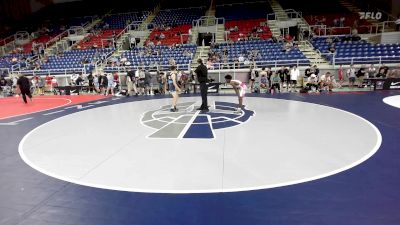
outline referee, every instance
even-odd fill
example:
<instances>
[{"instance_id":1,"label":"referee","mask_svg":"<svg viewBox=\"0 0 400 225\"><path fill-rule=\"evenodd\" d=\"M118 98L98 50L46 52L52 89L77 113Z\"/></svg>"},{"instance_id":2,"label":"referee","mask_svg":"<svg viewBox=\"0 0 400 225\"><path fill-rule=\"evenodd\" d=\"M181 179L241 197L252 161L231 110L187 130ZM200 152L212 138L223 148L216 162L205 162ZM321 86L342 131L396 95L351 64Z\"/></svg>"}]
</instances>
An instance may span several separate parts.
<instances>
[{"instance_id":1,"label":"referee","mask_svg":"<svg viewBox=\"0 0 400 225\"><path fill-rule=\"evenodd\" d=\"M203 64L202 59L198 59L197 61L199 64L199 65L194 72L196 74L198 82L200 83L200 89L202 101L201 107L196 110L199 110L207 112L209 111L208 107L207 96L208 88L206 83L207 83L208 74L207 67Z\"/></svg>"},{"instance_id":2,"label":"referee","mask_svg":"<svg viewBox=\"0 0 400 225\"><path fill-rule=\"evenodd\" d=\"M28 78L27 78L23 75L21 75L17 81L17 84L20 90L20 92L22 96L23 100L25 104L27 103L27 99L26 97L27 95L32 102L32 97L30 89L30 82Z\"/></svg>"}]
</instances>

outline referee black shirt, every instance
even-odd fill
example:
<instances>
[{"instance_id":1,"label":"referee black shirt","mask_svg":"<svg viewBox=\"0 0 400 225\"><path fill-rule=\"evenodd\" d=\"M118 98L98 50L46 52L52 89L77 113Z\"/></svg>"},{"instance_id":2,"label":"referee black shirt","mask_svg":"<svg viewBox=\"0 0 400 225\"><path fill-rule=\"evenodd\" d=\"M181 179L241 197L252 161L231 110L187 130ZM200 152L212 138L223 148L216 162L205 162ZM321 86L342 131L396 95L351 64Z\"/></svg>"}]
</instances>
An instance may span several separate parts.
<instances>
[{"instance_id":1,"label":"referee black shirt","mask_svg":"<svg viewBox=\"0 0 400 225\"><path fill-rule=\"evenodd\" d=\"M17 81L17 85L19 85L21 91L25 91L26 93L26 91L30 90L30 83L29 79L24 76L21 76Z\"/></svg>"},{"instance_id":2,"label":"referee black shirt","mask_svg":"<svg viewBox=\"0 0 400 225\"><path fill-rule=\"evenodd\" d=\"M198 82L200 83L207 82L208 74L207 68L204 64L200 64L196 69L195 72L197 76Z\"/></svg>"}]
</instances>

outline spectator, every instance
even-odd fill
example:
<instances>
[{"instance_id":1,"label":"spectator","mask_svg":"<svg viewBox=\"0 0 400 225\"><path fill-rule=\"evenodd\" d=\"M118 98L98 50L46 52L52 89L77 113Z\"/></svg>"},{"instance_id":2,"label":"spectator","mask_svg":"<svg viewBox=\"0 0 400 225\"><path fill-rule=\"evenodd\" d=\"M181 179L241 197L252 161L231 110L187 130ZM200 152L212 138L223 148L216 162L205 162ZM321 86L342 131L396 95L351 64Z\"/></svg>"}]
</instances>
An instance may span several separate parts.
<instances>
[{"instance_id":1,"label":"spectator","mask_svg":"<svg viewBox=\"0 0 400 225\"><path fill-rule=\"evenodd\" d=\"M309 67L305 70L305 74L304 72L306 78L310 77L311 75L312 73L313 75L313 70L310 64Z\"/></svg>"},{"instance_id":2,"label":"spectator","mask_svg":"<svg viewBox=\"0 0 400 225\"><path fill-rule=\"evenodd\" d=\"M367 74L368 72L368 78L374 78L375 77L376 69L372 63L368 69Z\"/></svg>"},{"instance_id":3,"label":"spectator","mask_svg":"<svg viewBox=\"0 0 400 225\"><path fill-rule=\"evenodd\" d=\"M265 69L261 71L260 74L260 89L267 89L269 87L268 82L269 84L269 80L267 76L267 71L266 73L265 68L262 69Z\"/></svg>"},{"instance_id":4,"label":"spectator","mask_svg":"<svg viewBox=\"0 0 400 225\"><path fill-rule=\"evenodd\" d=\"M99 84L99 78L98 74L95 74L93 77L93 83L94 89L96 93L100 93Z\"/></svg>"},{"instance_id":5,"label":"spectator","mask_svg":"<svg viewBox=\"0 0 400 225\"><path fill-rule=\"evenodd\" d=\"M106 77L105 75L107 82L105 97L106 96L110 95L108 94L114 95L114 79L112 74L110 72Z\"/></svg>"},{"instance_id":6,"label":"spectator","mask_svg":"<svg viewBox=\"0 0 400 225\"><path fill-rule=\"evenodd\" d=\"M339 19L337 18L336 17L333 21L333 26L335 27L339 27L340 25Z\"/></svg>"},{"instance_id":7,"label":"spectator","mask_svg":"<svg viewBox=\"0 0 400 225\"><path fill-rule=\"evenodd\" d=\"M356 75L358 82L358 88L362 88L363 87L363 83L366 73L366 71L364 67L362 65L359 70L358 70Z\"/></svg>"},{"instance_id":8,"label":"spectator","mask_svg":"<svg viewBox=\"0 0 400 225\"><path fill-rule=\"evenodd\" d=\"M339 27L344 27L345 21L345 17L342 16L339 21Z\"/></svg>"},{"instance_id":9,"label":"spectator","mask_svg":"<svg viewBox=\"0 0 400 225\"><path fill-rule=\"evenodd\" d=\"M146 95L151 95L152 93L152 77L149 71L147 70L145 70L145 91Z\"/></svg>"},{"instance_id":10,"label":"spectator","mask_svg":"<svg viewBox=\"0 0 400 225\"><path fill-rule=\"evenodd\" d=\"M279 93L281 89L280 88L282 84L281 83L281 79L279 75L277 74L279 73L273 73L270 80L271 84L270 89L270 93L272 94L277 91L275 90L277 89Z\"/></svg>"},{"instance_id":11,"label":"spectator","mask_svg":"<svg viewBox=\"0 0 400 225\"><path fill-rule=\"evenodd\" d=\"M47 76L46 74L45 81L45 91L48 91L53 92L52 87L52 79L49 74Z\"/></svg>"},{"instance_id":12,"label":"spectator","mask_svg":"<svg viewBox=\"0 0 400 225\"><path fill-rule=\"evenodd\" d=\"M38 94L40 95L44 95L44 93L45 81L42 77L38 76Z\"/></svg>"},{"instance_id":13,"label":"spectator","mask_svg":"<svg viewBox=\"0 0 400 225\"><path fill-rule=\"evenodd\" d=\"M316 75L315 74L311 74L308 78L307 81L307 85L306 83L307 90L311 91L312 92L317 92L318 90L318 79Z\"/></svg>"},{"instance_id":14,"label":"spectator","mask_svg":"<svg viewBox=\"0 0 400 225\"><path fill-rule=\"evenodd\" d=\"M344 74L343 70L342 65L340 65L338 71L339 87L340 88L342 88L344 81Z\"/></svg>"},{"instance_id":15,"label":"spectator","mask_svg":"<svg viewBox=\"0 0 400 225\"><path fill-rule=\"evenodd\" d=\"M264 74L268 81L270 78L268 75L269 71L266 67L262 67L262 68L259 74L261 76L261 78Z\"/></svg>"},{"instance_id":16,"label":"spectator","mask_svg":"<svg viewBox=\"0 0 400 225\"><path fill-rule=\"evenodd\" d=\"M286 80L286 87L288 88L290 81L290 77L288 80L287 78L289 73L288 69L283 66L276 72L279 77L281 80L280 85L281 85L280 89L282 89L285 82Z\"/></svg>"},{"instance_id":17,"label":"spectator","mask_svg":"<svg viewBox=\"0 0 400 225\"><path fill-rule=\"evenodd\" d=\"M352 88L353 88L355 82L356 76L356 71L353 64L351 64L349 69L347 70L346 74L348 78L349 82L349 87Z\"/></svg>"},{"instance_id":18,"label":"spectator","mask_svg":"<svg viewBox=\"0 0 400 225\"><path fill-rule=\"evenodd\" d=\"M290 71L290 85L291 89L290 91L294 90L295 93L296 91L297 81L300 76L300 74L299 70L295 64Z\"/></svg>"},{"instance_id":19,"label":"spectator","mask_svg":"<svg viewBox=\"0 0 400 225\"><path fill-rule=\"evenodd\" d=\"M137 81L138 89L139 94L144 95L145 93L145 80L146 76L145 72L143 68L139 68L136 72L135 77L137 77Z\"/></svg>"},{"instance_id":20,"label":"spectator","mask_svg":"<svg viewBox=\"0 0 400 225\"><path fill-rule=\"evenodd\" d=\"M206 67L207 65L207 69L212 70L214 70L214 66L212 61L210 58L207 62Z\"/></svg>"},{"instance_id":21,"label":"spectator","mask_svg":"<svg viewBox=\"0 0 400 225\"><path fill-rule=\"evenodd\" d=\"M336 51L335 45L333 44L331 44L329 48L329 52L331 53L335 53Z\"/></svg>"},{"instance_id":22,"label":"spectator","mask_svg":"<svg viewBox=\"0 0 400 225\"><path fill-rule=\"evenodd\" d=\"M254 92L254 86L256 79L256 73L255 69L251 67L250 69L249 76L249 82L251 93Z\"/></svg>"},{"instance_id":23,"label":"spectator","mask_svg":"<svg viewBox=\"0 0 400 225\"><path fill-rule=\"evenodd\" d=\"M395 20L396 27L396 31L400 31L400 14L399 14L396 21Z\"/></svg>"},{"instance_id":24,"label":"spectator","mask_svg":"<svg viewBox=\"0 0 400 225\"><path fill-rule=\"evenodd\" d=\"M163 33L161 33L159 37L161 40L165 39L165 34Z\"/></svg>"},{"instance_id":25,"label":"spectator","mask_svg":"<svg viewBox=\"0 0 400 225\"><path fill-rule=\"evenodd\" d=\"M127 72L126 82L127 88L127 92L126 96L128 97L133 95L133 93L137 95L137 93L135 81L135 72L132 70L131 70Z\"/></svg>"},{"instance_id":26,"label":"spectator","mask_svg":"<svg viewBox=\"0 0 400 225\"><path fill-rule=\"evenodd\" d=\"M318 78L319 74L319 69L316 64L315 64L312 69L312 73L314 73Z\"/></svg>"},{"instance_id":27,"label":"spectator","mask_svg":"<svg viewBox=\"0 0 400 225\"><path fill-rule=\"evenodd\" d=\"M325 90L327 88L329 89L327 90L331 92L333 88L333 85L331 77L331 73L329 72L327 72L327 73L321 76L320 79L320 84L319 82L320 87L320 91Z\"/></svg>"},{"instance_id":28,"label":"spectator","mask_svg":"<svg viewBox=\"0 0 400 225\"><path fill-rule=\"evenodd\" d=\"M382 65L379 69L378 72L379 73L375 76L379 78L383 77L381 78L386 78L387 76L387 72L388 74L389 67L388 67L383 64Z\"/></svg>"}]
</instances>

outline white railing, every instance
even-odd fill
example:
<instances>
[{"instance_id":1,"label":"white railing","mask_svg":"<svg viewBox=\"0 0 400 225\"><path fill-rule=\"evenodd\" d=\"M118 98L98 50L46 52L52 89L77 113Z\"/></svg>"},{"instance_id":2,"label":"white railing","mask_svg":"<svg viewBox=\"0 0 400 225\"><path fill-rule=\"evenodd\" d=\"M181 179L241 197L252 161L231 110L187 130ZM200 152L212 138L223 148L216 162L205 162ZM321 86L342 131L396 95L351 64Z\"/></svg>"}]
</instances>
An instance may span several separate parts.
<instances>
[{"instance_id":1,"label":"white railing","mask_svg":"<svg viewBox=\"0 0 400 225\"><path fill-rule=\"evenodd\" d=\"M71 36L82 35L86 33L85 29L81 26L74 26L70 27L67 31L68 31L68 36Z\"/></svg>"},{"instance_id":2,"label":"white railing","mask_svg":"<svg viewBox=\"0 0 400 225\"><path fill-rule=\"evenodd\" d=\"M270 13L268 14L267 15L267 21L272 20L277 20L277 18L276 13Z\"/></svg>"},{"instance_id":3,"label":"white railing","mask_svg":"<svg viewBox=\"0 0 400 225\"><path fill-rule=\"evenodd\" d=\"M309 62L310 63L308 59L295 59L291 60L270 60L264 61L260 60L256 61L252 61L247 65L246 66L243 62L241 63L236 62L220 63L214 63L212 67L210 69L218 70L227 69L234 69L232 70L239 69L245 69L250 68L255 65L258 69L264 66L276 67L275 68L283 66L290 66L295 65L298 67L304 65L309 65Z\"/></svg>"},{"instance_id":4,"label":"white railing","mask_svg":"<svg viewBox=\"0 0 400 225\"><path fill-rule=\"evenodd\" d=\"M190 42L190 38L191 38L189 34L190 33L184 33L186 34L182 34L180 35L181 43L181 44L185 44L184 41L184 37L188 37L187 41L188 39L188 44Z\"/></svg>"},{"instance_id":5,"label":"white railing","mask_svg":"<svg viewBox=\"0 0 400 225\"><path fill-rule=\"evenodd\" d=\"M219 70L228 69L232 70L241 69L248 69L255 64L258 69L264 66L268 66L277 68L283 66L288 66L297 65L295 66L309 65L309 61L306 59L295 59L293 60L277 60L259 61L255 61L251 62L247 65L244 65L244 63L231 62L223 63L214 63L212 67L209 68L209 70ZM169 70L170 65L155 65L151 66L137 65L131 66L119 66L121 67L113 66L105 67L103 71L123 72L129 70L135 69L142 68L148 69L152 71L157 70ZM187 64L177 64L178 70L182 70L189 71L191 68L191 61Z\"/></svg>"},{"instance_id":6,"label":"white railing","mask_svg":"<svg viewBox=\"0 0 400 225\"><path fill-rule=\"evenodd\" d=\"M192 21L192 27L197 27L197 28L201 27L214 26L218 25L225 24L225 18L221 17L218 18L213 16L203 16L199 19L195 20Z\"/></svg>"},{"instance_id":7,"label":"white railing","mask_svg":"<svg viewBox=\"0 0 400 225\"><path fill-rule=\"evenodd\" d=\"M108 48L112 48L114 43L112 42L114 41L113 38L103 38L105 39L101 39L101 47L104 48L105 48L105 43L110 42L112 43L108 45Z\"/></svg>"},{"instance_id":8,"label":"white railing","mask_svg":"<svg viewBox=\"0 0 400 225\"><path fill-rule=\"evenodd\" d=\"M140 14L142 14L146 16L146 17L152 13L149 11L145 11L139 12L141 11L137 11L135 12L131 12L115 13L109 14L106 16L110 16L123 15L138 14L142 13Z\"/></svg>"},{"instance_id":9,"label":"white railing","mask_svg":"<svg viewBox=\"0 0 400 225\"><path fill-rule=\"evenodd\" d=\"M143 22L144 21L134 21L132 22L125 27L121 32L117 34L114 41L116 41L120 40L123 35L131 30L135 30L138 29ZM121 50L123 43L121 43L121 44L117 46L117 50Z\"/></svg>"},{"instance_id":10,"label":"white railing","mask_svg":"<svg viewBox=\"0 0 400 225\"><path fill-rule=\"evenodd\" d=\"M343 35L351 35L352 33L352 28L348 26L346 27L329 27L325 25L313 25L309 26L309 32L313 33L317 36L321 36L338 35L342 34ZM383 22L371 25L362 25L357 28L359 34L380 34L388 31L388 29L395 29L396 23L395 25L395 21L385 21ZM331 34L336 30L341 30L340 34ZM366 33L363 28L367 29Z\"/></svg>"},{"instance_id":11,"label":"white railing","mask_svg":"<svg viewBox=\"0 0 400 225\"><path fill-rule=\"evenodd\" d=\"M178 8L168 9L163 9L159 11L168 11L166 12L180 10L192 9L196 9L207 8L204 6L197 6L195 7Z\"/></svg>"},{"instance_id":12,"label":"white railing","mask_svg":"<svg viewBox=\"0 0 400 225\"><path fill-rule=\"evenodd\" d=\"M400 59L396 59L394 58L399 56L382 56L362 57L347 57L345 58L341 57L337 58L334 54L332 60L332 65L347 64L376 64L376 63L380 64L394 62L392 61L400 62Z\"/></svg>"},{"instance_id":13,"label":"white railing","mask_svg":"<svg viewBox=\"0 0 400 225\"><path fill-rule=\"evenodd\" d=\"M171 65L167 64L169 65L155 65L151 66L143 65L123 66L118 66L120 67L114 66L105 66L103 69L103 71L108 72L125 72L131 70L136 70L140 68L144 68L145 70L154 71L163 71L170 70ZM190 60L188 64L176 64L177 70L189 72L191 68L191 62Z\"/></svg>"},{"instance_id":14,"label":"white railing","mask_svg":"<svg viewBox=\"0 0 400 225\"><path fill-rule=\"evenodd\" d=\"M252 2L247 2L241 3L243 2L235 3L229 3L216 5L216 7L226 6L241 5L248 4L261 3L265 3L265 1L250 1Z\"/></svg>"},{"instance_id":15,"label":"white railing","mask_svg":"<svg viewBox=\"0 0 400 225\"><path fill-rule=\"evenodd\" d=\"M68 36L69 30L66 30L64 31L48 41L45 45L46 49L48 48L59 41L65 37L67 37Z\"/></svg>"},{"instance_id":16,"label":"white railing","mask_svg":"<svg viewBox=\"0 0 400 225\"><path fill-rule=\"evenodd\" d=\"M302 12L300 11L296 11L293 9L288 9L284 10L288 17L292 19L301 18L302 18Z\"/></svg>"},{"instance_id":17,"label":"white railing","mask_svg":"<svg viewBox=\"0 0 400 225\"><path fill-rule=\"evenodd\" d=\"M16 64L15 64L11 66L11 70L12 72L17 71L21 69L21 65L22 64L18 63Z\"/></svg>"},{"instance_id":18,"label":"white railing","mask_svg":"<svg viewBox=\"0 0 400 225\"><path fill-rule=\"evenodd\" d=\"M286 9L285 11L284 9L284 13L288 16L287 17L291 19L302 18L302 12L300 11L296 11L293 9ZM267 14L267 20L277 20L278 18L278 16L276 16L280 13L271 13Z\"/></svg>"},{"instance_id":19,"label":"white railing","mask_svg":"<svg viewBox=\"0 0 400 225\"><path fill-rule=\"evenodd\" d=\"M86 31L85 30L82 26L74 26L67 30L66 30L59 34L55 37L51 39L47 42L45 43L45 47L46 49L52 46L58 42L59 41L60 41L65 37L67 37L71 35L84 35Z\"/></svg>"},{"instance_id":20,"label":"white railing","mask_svg":"<svg viewBox=\"0 0 400 225\"><path fill-rule=\"evenodd\" d=\"M65 74L63 75L73 74L78 72L79 73L86 74L85 67L82 68L74 68L56 69L47 69L29 70L25 70L15 71L13 72L17 74L34 75L56 75Z\"/></svg>"},{"instance_id":21,"label":"white railing","mask_svg":"<svg viewBox=\"0 0 400 225\"><path fill-rule=\"evenodd\" d=\"M15 41L15 34L13 35L11 35L1 40L0 45L0 46L4 46L10 43Z\"/></svg>"}]
</instances>

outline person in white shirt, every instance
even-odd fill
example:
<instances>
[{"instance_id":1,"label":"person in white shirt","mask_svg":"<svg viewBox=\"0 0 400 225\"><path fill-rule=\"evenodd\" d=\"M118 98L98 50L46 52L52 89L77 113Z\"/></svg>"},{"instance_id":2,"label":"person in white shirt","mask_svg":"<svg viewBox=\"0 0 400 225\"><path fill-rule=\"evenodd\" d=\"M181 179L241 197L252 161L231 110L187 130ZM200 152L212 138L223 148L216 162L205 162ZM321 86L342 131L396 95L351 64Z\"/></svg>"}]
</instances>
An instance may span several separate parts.
<instances>
[{"instance_id":1,"label":"person in white shirt","mask_svg":"<svg viewBox=\"0 0 400 225\"><path fill-rule=\"evenodd\" d=\"M355 69L353 64L351 64L349 69L347 70L346 74L349 80L349 87L352 88L353 88L355 82L356 76L356 69Z\"/></svg>"},{"instance_id":2,"label":"person in white shirt","mask_svg":"<svg viewBox=\"0 0 400 225\"><path fill-rule=\"evenodd\" d=\"M296 91L297 81L300 75L300 72L296 65L294 65L290 71L290 89L291 89L290 91L294 90L295 93Z\"/></svg>"},{"instance_id":3,"label":"person in white shirt","mask_svg":"<svg viewBox=\"0 0 400 225\"><path fill-rule=\"evenodd\" d=\"M244 59L243 55L240 55L238 58L239 63L243 63L245 59Z\"/></svg>"},{"instance_id":4,"label":"person in white shirt","mask_svg":"<svg viewBox=\"0 0 400 225\"><path fill-rule=\"evenodd\" d=\"M307 83L306 85L309 91L314 92L316 92L318 89L318 79L316 75L315 74L311 74L307 79Z\"/></svg>"}]
</instances>

